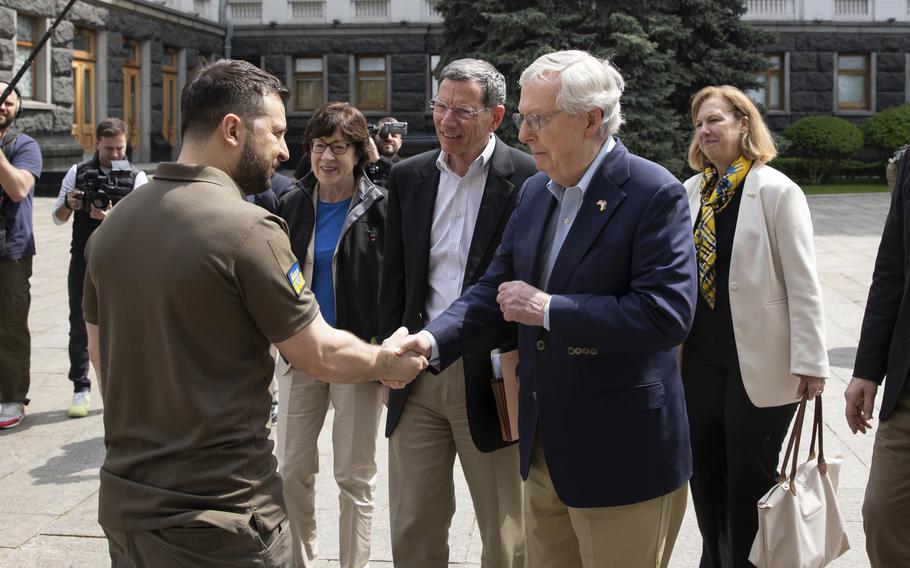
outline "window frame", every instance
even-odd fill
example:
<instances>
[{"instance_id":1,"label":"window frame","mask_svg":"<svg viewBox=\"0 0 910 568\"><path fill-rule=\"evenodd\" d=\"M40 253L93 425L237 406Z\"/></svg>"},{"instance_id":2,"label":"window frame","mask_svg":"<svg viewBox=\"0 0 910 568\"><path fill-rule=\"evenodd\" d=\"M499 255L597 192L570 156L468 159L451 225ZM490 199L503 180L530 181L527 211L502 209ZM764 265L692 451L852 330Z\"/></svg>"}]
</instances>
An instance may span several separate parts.
<instances>
[{"instance_id":1,"label":"window frame","mask_svg":"<svg viewBox=\"0 0 910 568\"><path fill-rule=\"evenodd\" d=\"M32 62L31 69L26 73L30 75L31 83L31 96L22 95L22 109L48 109L53 108L50 69L50 49L42 49ZM26 48L30 53L48 28L48 21L44 17L14 10L15 20L15 30L13 38L14 54L13 52L14 66L18 72L18 52L20 47ZM32 39L28 41L20 40L18 32L19 18L27 18L32 21ZM24 90L20 86L20 91Z\"/></svg>"},{"instance_id":2,"label":"window frame","mask_svg":"<svg viewBox=\"0 0 910 568\"><path fill-rule=\"evenodd\" d=\"M292 92L288 102L289 107L288 112L293 114L306 116L310 115L327 101L327 63L325 55L296 55L289 58L289 75L291 78ZM297 107L298 97L298 79L314 79L318 76L321 86L321 102L314 109L305 109ZM319 60L321 71L299 72L296 69L298 60Z\"/></svg>"},{"instance_id":3,"label":"window frame","mask_svg":"<svg viewBox=\"0 0 910 568\"><path fill-rule=\"evenodd\" d=\"M835 114L846 115L867 115L875 113L875 79L876 57L875 52L836 52L834 56L834 62L833 109ZM867 105L861 107L844 105L841 100L840 85L840 76L859 76L864 78L864 90L863 95ZM862 57L866 60L864 70L841 69L840 62L843 57Z\"/></svg>"},{"instance_id":4,"label":"window frame","mask_svg":"<svg viewBox=\"0 0 910 568\"><path fill-rule=\"evenodd\" d=\"M351 65L352 65L351 82L351 98L355 107L367 116L373 116L384 115L390 113L391 91L391 64L389 55L373 54L358 54L352 56ZM361 107L361 102L359 97L361 80L364 78L368 79L381 77L384 82L384 99L382 108L373 108L365 109ZM384 67L382 71L360 71L360 62L364 59L382 59Z\"/></svg>"}]
</instances>

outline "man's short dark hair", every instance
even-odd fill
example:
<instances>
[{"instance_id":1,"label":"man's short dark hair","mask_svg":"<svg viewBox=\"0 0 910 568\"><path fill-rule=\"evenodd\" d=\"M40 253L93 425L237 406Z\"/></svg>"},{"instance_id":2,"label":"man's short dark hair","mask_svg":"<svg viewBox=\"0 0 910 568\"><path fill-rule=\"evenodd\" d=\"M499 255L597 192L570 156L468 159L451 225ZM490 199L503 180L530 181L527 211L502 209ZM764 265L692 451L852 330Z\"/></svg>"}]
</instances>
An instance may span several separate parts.
<instances>
[{"instance_id":1,"label":"man's short dark hair","mask_svg":"<svg viewBox=\"0 0 910 568\"><path fill-rule=\"evenodd\" d=\"M354 146L358 156L358 166L361 170L369 161L370 147L370 136L366 121L362 113L355 107L346 102L330 102L317 109L309 121L305 131L305 144L308 150L312 141L316 138L330 137L338 129L345 139Z\"/></svg>"},{"instance_id":2,"label":"man's short dark hair","mask_svg":"<svg viewBox=\"0 0 910 568\"><path fill-rule=\"evenodd\" d=\"M246 124L263 114L263 100L266 96L277 95L284 103L288 97L288 90L276 77L247 62L239 60L222 59L212 62L203 62L194 71L184 87L181 97L181 113L182 117L181 132L182 136L209 135L228 113L239 115Z\"/></svg>"},{"instance_id":3,"label":"man's short dark hair","mask_svg":"<svg viewBox=\"0 0 910 568\"><path fill-rule=\"evenodd\" d=\"M105 137L112 137L122 135L128 138L128 126L123 120L111 117L103 120L97 125L96 129L95 138L96 142Z\"/></svg>"}]
</instances>

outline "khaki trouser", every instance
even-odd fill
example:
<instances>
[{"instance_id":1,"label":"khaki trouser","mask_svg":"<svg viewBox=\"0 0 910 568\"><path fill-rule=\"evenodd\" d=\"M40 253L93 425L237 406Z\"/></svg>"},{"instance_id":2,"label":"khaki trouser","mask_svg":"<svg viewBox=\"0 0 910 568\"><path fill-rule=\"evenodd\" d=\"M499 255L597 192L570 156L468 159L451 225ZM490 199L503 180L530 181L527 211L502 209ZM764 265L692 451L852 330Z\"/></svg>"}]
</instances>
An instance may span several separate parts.
<instances>
[{"instance_id":1,"label":"khaki trouser","mask_svg":"<svg viewBox=\"0 0 910 568\"><path fill-rule=\"evenodd\" d=\"M524 564L524 543L522 531L520 471L517 444L487 453L480 452L475 446L470 433L465 406L465 380L461 359L438 375L424 374L414 382L399 421L389 441L390 507L393 561L396 568L446 568L448 564L448 532L455 509L453 474L455 456L459 458L470 492L483 545L481 564L482 568L522 568Z\"/></svg>"},{"instance_id":2,"label":"khaki trouser","mask_svg":"<svg viewBox=\"0 0 910 568\"><path fill-rule=\"evenodd\" d=\"M238 534L210 525L186 527L175 527L153 531L127 532L103 528L108 541L112 568L179 568L189 566L196 568L293 568L288 535L288 523L284 521L268 534L261 534L253 525L244 533Z\"/></svg>"},{"instance_id":3,"label":"khaki trouser","mask_svg":"<svg viewBox=\"0 0 910 568\"><path fill-rule=\"evenodd\" d=\"M526 540L528 544L528 568L565 568L569 567L598 568L666 568L685 513L687 497L687 485L665 495L646 501L624 506L589 508L574 508L566 506L558 497L550 479L541 442L535 441L529 476L524 486Z\"/></svg>"},{"instance_id":4,"label":"khaki trouser","mask_svg":"<svg viewBox=\"0 0 910 568\"><path fill-rule=\"evenodd\" d=\"M279 358L278 371L279 398L277 451L295 559L299 568L316 567L318 556L315 511L315 481L319 466L318 439L330 401L335 410L332 431L332 441L334 461L334 476L339 488L339 543L341 568L361 568L369 562L370 554L374 488L377 472L375 457L377 436L381 410L380 387L374 383L346 384L331 384L311 378L286 365Z\"/></svg>"},{"instance_id":5,"label":"khaki trouser","mask_svg":"<svg viewBox=\"0 0 910 568\"><path fill-rule=\"evenodd\" d=\"M910 382L907 383L896 406L890 416L879 424L874 445L869 477L862 510L866 540L866 549L873 568L888 568L900 566L910 566L910 406Z\"/></svg>"}]
</instances>

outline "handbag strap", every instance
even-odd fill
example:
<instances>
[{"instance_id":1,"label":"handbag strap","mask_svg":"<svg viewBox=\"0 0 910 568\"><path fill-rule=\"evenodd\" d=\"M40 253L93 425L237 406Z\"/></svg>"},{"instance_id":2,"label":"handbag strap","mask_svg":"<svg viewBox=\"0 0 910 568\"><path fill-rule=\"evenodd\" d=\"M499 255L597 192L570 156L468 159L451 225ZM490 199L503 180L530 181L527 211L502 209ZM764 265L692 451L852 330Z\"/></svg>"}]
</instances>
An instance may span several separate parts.
<instances>
[{"instance_id":1,"label":"handbag strap","mask_svg":"<svg viewBox=\"0 0 910 568\"><path fill-rule=\"evenodd\" d=\"M819 471L823 474L827 474L827 465L824 457L823 442L823 419L822 414L823 408L821 395L817 395L814 404L814 416L812 436L810 444L809 460L815 459L815 450L816 434L818 439L818 458L817 462Z\"/></svg>"},{"instance_id":2,"label":"handbag strap","mask_svg":"<svg viewBox=\"0 0 910 568\"><path fill-rule=\"evenodd\" d=\"M797 457L800 438L805 415L807 396L803 394L787 446L784 459L779 470L779 482L782 483L788 480L787 469L788 462L792 465L789 476L790 484L790 489L795 495L795 485L793 482L795 478L797 465ZM792 456L792 463L790 459Z\"/></svg>"}]
</instances>

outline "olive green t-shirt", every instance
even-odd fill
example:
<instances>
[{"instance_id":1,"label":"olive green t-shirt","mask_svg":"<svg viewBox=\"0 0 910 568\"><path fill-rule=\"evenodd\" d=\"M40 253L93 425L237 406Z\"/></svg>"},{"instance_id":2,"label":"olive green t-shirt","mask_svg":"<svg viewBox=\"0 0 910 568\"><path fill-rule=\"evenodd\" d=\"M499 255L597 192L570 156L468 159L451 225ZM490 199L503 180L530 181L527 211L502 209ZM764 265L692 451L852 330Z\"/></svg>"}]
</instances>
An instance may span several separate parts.
<instances>
[{"instance_id":1,"label":"olive green t-shirt","mask_svg":"<svg viewBox=\"0 0 910 568\"><path fill-rule=\"evenodd\" d=\"M98 325L106 453L100 476L99 517L100 525L124 531L144 531L203 522L238 533L254 519L258 526L269 531L285 518L280 480L267 427L271 400L268 388L275 368L268 346L291 337L315 319L319 309L302 277L290 246L284 221L247 201L229 176L217 168L163 162L151 182L121 200L89 240L83 308L86 322Z\"/></svg>"}]
</instances>

